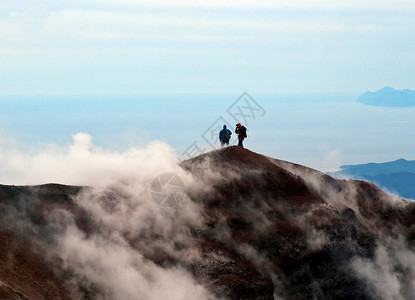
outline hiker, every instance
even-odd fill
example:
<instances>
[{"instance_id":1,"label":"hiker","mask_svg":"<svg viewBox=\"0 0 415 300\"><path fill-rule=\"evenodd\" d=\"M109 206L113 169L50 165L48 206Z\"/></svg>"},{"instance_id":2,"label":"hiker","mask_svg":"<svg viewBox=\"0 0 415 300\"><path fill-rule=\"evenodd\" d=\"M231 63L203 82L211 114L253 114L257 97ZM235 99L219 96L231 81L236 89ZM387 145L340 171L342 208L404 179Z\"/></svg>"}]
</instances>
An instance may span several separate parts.
<instances>
[{"instance_id":1,"label":"hiker","mask_svg":"<svg viewBox=\"0 0 415 300\"><path fill-rule=\"evenodd\" d=\"M221 147L227 146L229 145L229 141L231 137L232 132L229 129L228 130L226 125L223 125L223 129L220 131L219 135L219 139L221 143Z\"/></svg>"},{"instance_id":2,"label":"hiker","mask_svg":"<svg viewBox=\"0 0 415 300\"><path fill-rule=\"evenodd\" d=\"M239 142L238 141L238 146L242 146L243 148L243 141L247 136L246 132L247 130L244 126L239 123L237 123L236 126L235 133L238 134L238 138Z\"/></svg>"}]
</instances>

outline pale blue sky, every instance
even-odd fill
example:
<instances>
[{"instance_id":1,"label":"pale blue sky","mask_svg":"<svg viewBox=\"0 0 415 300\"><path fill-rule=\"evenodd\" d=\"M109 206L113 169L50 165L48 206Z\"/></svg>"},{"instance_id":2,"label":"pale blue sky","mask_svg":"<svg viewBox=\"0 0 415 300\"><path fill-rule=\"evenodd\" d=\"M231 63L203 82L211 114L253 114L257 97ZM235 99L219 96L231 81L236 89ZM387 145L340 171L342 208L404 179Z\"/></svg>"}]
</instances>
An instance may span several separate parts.
<instances>
[{"instance_id":1,"label":"pale blue sky","mask_svg":"<svg viewBox=\"0 0 415 300\"><path fill-rule=\"evenodd\" d=\"M415 88L415 1L392 0L340 1L309 0L255 1L251 0L223 1L180 0L176 1L156 0L2 0L0 4L0 93L41 93L92 93L193 92L313 92L363 92L389 86L396 88Z\"/></svg>"},{"instance_id":2,"label":"pale blue sky","mask_svg":"<svg viewBox=\"0 0 415 300\"><path fill-rule=\"evenodd\" d=\"M109 148L124 148L160 139L170 144L180 154L196 140L203 147L202 133L210 127L244 91L249 92L267 111L265 116L248 125L249 135L245 146L257 152L324 170L332 170L343 164L386 161L401 158L414 159L413 109L375 108L354 103L358 96L368 90L377 90L388 85L397 89L415 89L415 1L393 0L334 1L322 0L282 0L272 1L236 0L225 1L177 0L1 0L0 9L0 149L44 149L45 145L69 145L74 134L81 132L91 134L96 145ZM14 93L24 95L15 99ZM299 97L285 97L293 93Z\"/></svg>"}]
</instances>

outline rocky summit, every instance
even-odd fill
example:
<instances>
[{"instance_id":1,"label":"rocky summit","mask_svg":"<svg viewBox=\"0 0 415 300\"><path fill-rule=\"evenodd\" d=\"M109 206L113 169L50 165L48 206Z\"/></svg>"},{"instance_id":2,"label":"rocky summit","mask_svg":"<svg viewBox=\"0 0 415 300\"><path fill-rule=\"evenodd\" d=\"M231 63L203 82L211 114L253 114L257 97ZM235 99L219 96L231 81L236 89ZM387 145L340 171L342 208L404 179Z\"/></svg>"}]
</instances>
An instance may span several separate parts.
<instances>
[{"instance_id":1,"label":"rocky summit","mask_svg":"<svg viewBox=\"0 0 415 300\"><path fill-rule=\"evenodd\" d=\"M181 162L186 187L176 206L162 207L150 199L152 195L147 191L151 183L122 183L104 188L80 187L51 184L36 186L0 186L0 299L414 299L415 291L415 203L386 194L371 183L353 180L338 180L320 172L300 165L267 157L233 145Z\"/></svg>"}]
</instances>

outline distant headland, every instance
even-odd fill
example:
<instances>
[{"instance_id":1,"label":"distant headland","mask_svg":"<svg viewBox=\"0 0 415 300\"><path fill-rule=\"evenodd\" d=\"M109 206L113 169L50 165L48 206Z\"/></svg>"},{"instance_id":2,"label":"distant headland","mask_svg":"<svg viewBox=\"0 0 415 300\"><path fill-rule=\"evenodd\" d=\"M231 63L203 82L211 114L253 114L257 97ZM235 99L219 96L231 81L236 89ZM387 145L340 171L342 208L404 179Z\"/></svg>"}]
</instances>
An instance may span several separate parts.
<instances>
[{"instance_id":1,"label":"distant headland","mask_svg":"<svg viewBox=\"0 0 415 300\"><path fill-rule=\"evenodd\" d=\"M397 90L393 88L389 87L386 87L374 92L369 91L360 96L357 100L357 102L362 103L368 105L379 106L400 107L404 107L415 106L415 90L406 89L402 90Z\"/></svg>"}]
</instances>

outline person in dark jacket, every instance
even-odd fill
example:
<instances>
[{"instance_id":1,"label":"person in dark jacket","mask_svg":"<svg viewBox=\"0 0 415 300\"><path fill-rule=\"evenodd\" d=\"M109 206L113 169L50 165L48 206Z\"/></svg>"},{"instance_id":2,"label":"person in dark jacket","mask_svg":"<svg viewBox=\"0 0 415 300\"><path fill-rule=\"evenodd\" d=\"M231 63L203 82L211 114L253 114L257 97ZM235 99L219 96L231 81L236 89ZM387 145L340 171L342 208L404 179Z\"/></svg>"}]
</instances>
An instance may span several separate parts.
<instances>
[{"instance_id":1,"label":"person in dark jacket","mask_svg":"<svg viewBox=\"0 0 415 300\"><path fill-rule=\"evenodd\" d=\"M227 127L226 125L223 125L223 129L220 131L219 135L219 139L221 143L221 147L227 146L229 145L229 141L232 133Z\"/></svg>"},{"instance_id":2,"label":"person in dark jacket","mask_svg":"<svg viewBox=\"0 0 415 300\"><path fill-rule=\"evenodd\" d=\"M239 142L238 141L238 146L242 146L243 148L243 141L247 136L246 132L247 130L244 126L239 123L237 123L236 126L235 133L238 134L238 138Z\"/></svg>"}]
</instances>

